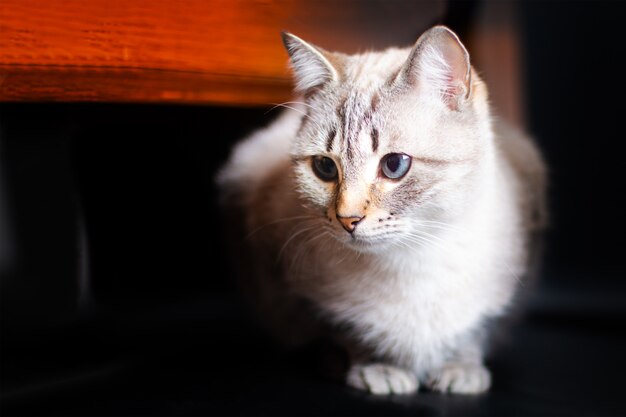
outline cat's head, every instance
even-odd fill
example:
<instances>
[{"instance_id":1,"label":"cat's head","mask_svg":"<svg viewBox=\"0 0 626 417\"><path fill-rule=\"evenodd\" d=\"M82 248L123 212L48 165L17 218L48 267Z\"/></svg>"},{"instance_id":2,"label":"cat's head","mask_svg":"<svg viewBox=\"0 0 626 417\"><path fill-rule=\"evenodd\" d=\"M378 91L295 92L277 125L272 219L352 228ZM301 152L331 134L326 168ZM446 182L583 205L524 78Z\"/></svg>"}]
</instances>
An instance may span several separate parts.
<instances>
[{"instance_id":1,"label":"cat's head","mask_svg":"<svg viewBox=\"0 0 626 417\"><path fill-rule=\"evenodd\" d=\"M292 149L296 183L303 199L323 217L337 239L362 250L384 248L396 243L421 241L417 230L434 236L438 222L445 223L446 216L461 209L475 188L476 175L490 148L491 134L485 87L471 67L468 53L456 35L446 27L437 26L424 33L412 48L348 55L326 51L290 34L283 34L283 39L290 56L298 92L304 97L304 117Z\"/></svg>"}]
</instances>

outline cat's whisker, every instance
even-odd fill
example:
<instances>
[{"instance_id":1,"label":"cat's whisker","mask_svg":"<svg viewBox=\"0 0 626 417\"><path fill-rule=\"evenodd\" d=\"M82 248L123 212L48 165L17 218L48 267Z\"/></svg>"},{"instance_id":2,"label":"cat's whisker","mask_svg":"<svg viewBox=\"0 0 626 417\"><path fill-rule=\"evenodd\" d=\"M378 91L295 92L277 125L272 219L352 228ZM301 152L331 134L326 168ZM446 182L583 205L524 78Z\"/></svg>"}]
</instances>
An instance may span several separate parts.
<instances>
[{"instance_id":1,"label":"cat's whisker","mask_svg":"<svg viewBox=\"0 0 626 417\"><path fill-rule=\"evenodd\" d=\"M476 233L460 227L450 225L446 223L432 222L437 224L424 224L421 219L416 225L438 230L442 230L447 232L451 232L455 235L464 234L472 237L469 238L473 241L472 242L491 245L493 243L488 239L481 237ZM428 234L426 231L420 230L421 233Z\"/></svg>"},{"instance_id":2,"label":"cat's whisker","mask_svg":"<svg viewBox=\"0 0 626 417\"><path fill-rule=\"evenodd\" d=\"M484 243L491 244L491 240L477 236L477 233L471 231L467 229L451 225L446 223L436 222L431 222L435 224L425 224L423 220L421 220L416 223L419 226L423 226L429 228L451 232L458 234L464 234L472 237L469 238L473 241L484 244ZM427 232L420 230L421 233L427 234ZM432 221L428 221L429 223Z\"/></svg>"},{"instance_id":3,"label":"cat's whisker","mask_svg":"<svg viewBox=\"0 0 626 417\"><path fill-rule=\"evenodd\" d=\"M272 107L264 113L267 114L279 107L286 108L297 112L308 117L308 115L303 111L294 107L286 105L290 102L286 102L284 103L269 103L274 106Z\"/></svg>"},{"instance_id":4,"label":"cat's whisker","mask_svg":"<svg viewBox=\"0 0 626 417\"><path fill-rule=\"evenodd\" d=\"M348 255L348 252L345 252L345 255L335 263L335 267L336 266L342 263L343 262L344 262Z\"/></svg>"},{"instance_id":5,"label":"cat's whisker","mask_svg":"<svg viewBox=\"0 0 626 417\"><path fill-rule=\"evenodd\" d=\"M446 223L431 221L420 220L416 222L416 225L435 229L439 229L459 233L468 233L469 231L463 228L453 225Z\"/></svg>"},{"instance_id":6,"label":"cat's whisker","mask_svg":"<svg viewBox=\"0 0 626 417\"><path fill-rule=\"evenodd\" d=\"M437 240L439 242L445 243L446 241L440 237L429 233L422 230L420 230L419 233L424 236L427 237Z\"/></svg>"},{"instance_id":7,"label":"cat's whisker","mask_svg":"<svg viewBox=\"0 0 626 417\"><path fill-rule=\"evenodd\" d=\"M410 250L415 249L401 239L399 239L391 242L392 246L398 247L400 246L408 250Z\"/></svg>"},{"instance_id":8,"label":"cat's whisker","mask_svg":"<svg viewBox=\"0 0 626 417\"><path fill-rule=\"evenodd\" d=\"M282 255L288 244L295 238L303 233L313 230L317 228L316 226L309 226L311 227L306 227L297 231L292 234L291 235L282 246L278 254L277 259L277 263L279 261Z\"/></svg>"},{"instance_id":9,"label":"cat's whisker","mask_svg":"<svg viewBox=\"0 0 626 417\"><path fill-rule=\"evenodd\" d=\"M295 268L296 264L302 259L302 255L306 252L307 246L314 241L320 238L329 234L329 232L323 229L323 231L314 236L307 240L301 243L299 248L296 252L294 256L290 265L290 269L295 271L296 273Z\"/></svg>"},{"instance_id":10,"label":"cat's whisker","mask_svg":"<svg viewBox=\"0 0 626 417\"><path fill-rule=\"evenodd\" d=\"M470 236L472 240L482 243L488 243L490 240L483 238L479 237L476 233L464 228L459 227L445 223L437 222L432 222L434 224L428 224L421 220L416 222L417 226L422 226L428 228L450 232L457 235L460 234L464 234ZM427 233L425 231L421 230L419 231L423 233ZM429 220L428 223L431 223Z\"/></svg>"},{"instance_id":11,"label":"cat's whisker","mask_svg":"<svg viewBox=\"0 0 626 417\"><path fill-rule=\"evenodd\" d=\"M449 223L431 220L421 219L417 221L420 223L427 224L425 223L436 224L447 226L454 228L462 229L460 226Z\"/></svg>"},{"instance_id":12,"label":"cat's whisker","mask_svg":"<svg viewBox=\"0 0 626 417\"><path fill-rule=\"evenodd\" d=\"M447 227L439 225L423 224L416 224L421 228L426 228L430 229L439 230L457 233L461 233L462 231L460 230Z\"/></svg>"},{"instance_id":13,"label":"cat's whisker","mask_svg":"<svg viewBox=\"0 0 626 417\"><path fill-rule=\"evenodd\" d=\"M315 107L305 102L299 101L287 101L279 104L294 104L303 105L313 109ZM267 103L270 104L276 104L274 103Z\"/></svg>"},{"instance_id":14,"label":"cat's whisker","mask_svg":"<svg viewBox=\"0 0 626 417\"><path fill-rule=\"evenodd\" d=\"M301 254L304 249L306 249L309 244L320 237L323 236L328 233L327 231L323 230L323 231L312 237L307 240L300 242L299 247L299 248L294 256L295 257L299 256L299 254Z\"/></svg>"},{"instance_id":15,"label":"cat's whisker","mask_svg":"<svg viewBox=\"0 0 626 417\"><path fill-rule=\"evenodd\" d=\"M429 243L435 243L433 240L429 239L426 237L414 232L406 235L403 235L402 237L408 240L416 239L420 241L425 241Z\"/></svg>"},{"instance_id":16,"label":"cat's whisker","mask_svg":"<svg viewBox=\"0 0 626 417\"><path fill-rule=\"evenodd\" d=\"M296 216L279 219L276 220L265 224L258 227L252 231L247 235L244 237L244 241L247 240L255 234L257 233L265 227L288 221L291 221L307 219L318 219L318 217L310 215L307 215L303 216Z\"/></svg>"},{"instance_id":17,"label":"cat's whisker","mask_svg":"<svg viewBox=\"0 0 626 417\"><path fill-rule=\"evenodd\" d=\"M403 238L401 238L397 240L397 244L395 241L394 244L398 247L403 248L409 251L413 251L417 248L415 247L416 243L417 242L407 241ZM422 243L417 243L419 245L425 245Z\"/></svg>"},{"instance_id":18,"label":"cat's whisker","mask_svg":"<svg viewBox=\"0 0 626 417\"><path fill-rule=\"evenodd\" d=\"M266 112L266 114L275 109L279 107L286 108L297 112L301 114L313 123L320 131L324 130L322 126L308 114L305 112L301 110L291 106L285 105L287 104L281 103L276 104L274 103L270 103L275 105L274 106Z\"/></svg>"},{"instance_id":19,"label":"cat's whisker","mask_svg":"<svg viewBox=\"0 0 626 417\"><path fill-rule=\"evenodd\" d=\"M403 237L409 240L413 239L417 239L416 243L428 243L430 247L433 247L447 251L449 250L449 249L438 242L416 233L411 233L413 234L406 235Z\"/></svg>"},{"instance_id":20,"label":"cat's whisker","mask_svg":"<svg viewBox=\"0 0 626 417\"><path fill-rule=\"evenodd\" d=\"M401 238L401 239L404 244L412 250L414 250L416 245L424 247L431 248L433 247L432 242L431 242L427 240L416 237L409 238L408 236L405 236Z\"/></svg>"}]
</instances>

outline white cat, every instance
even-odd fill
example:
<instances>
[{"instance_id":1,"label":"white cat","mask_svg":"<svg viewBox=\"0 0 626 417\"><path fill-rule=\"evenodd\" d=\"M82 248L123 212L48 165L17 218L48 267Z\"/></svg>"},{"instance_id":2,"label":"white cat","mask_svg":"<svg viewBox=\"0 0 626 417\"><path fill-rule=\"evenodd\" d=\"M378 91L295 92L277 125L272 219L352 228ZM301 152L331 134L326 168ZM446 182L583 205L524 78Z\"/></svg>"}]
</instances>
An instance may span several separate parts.
<instances>
[{"instance_id":1,"label":"white cat","mask_svg":"<svg viewBox=\"0 0 626 417\"><path fill-rule=\"evenodd\" d=\"M243 287L274 334L289 343L299 343L330 334L347 348L353 361L345 379L349 385L378 394L414 393L421 382L435 391L477 394L490 388L490 374L483 364L488 320L506 313L526 268L530 233L542 227L545 169L538 151L526 137L503 125L492 126L486 87L470 64L469 55L457 36L446 27L436 26L423 34L413 48L349 55L327 52L290 34L283 35L296 77L296 91L303 97L268 127L258 131L239 144L218 178L232 231Z\"/></svg>"}]
</instances>

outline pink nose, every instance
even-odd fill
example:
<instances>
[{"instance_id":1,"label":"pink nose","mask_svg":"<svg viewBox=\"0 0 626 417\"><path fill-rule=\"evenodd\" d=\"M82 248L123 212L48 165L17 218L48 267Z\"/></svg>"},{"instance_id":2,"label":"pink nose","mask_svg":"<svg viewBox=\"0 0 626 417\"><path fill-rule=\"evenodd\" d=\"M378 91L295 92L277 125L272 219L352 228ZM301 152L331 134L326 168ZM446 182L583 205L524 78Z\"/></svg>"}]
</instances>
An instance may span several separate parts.
<instances>
[{"instance_id":1,"label":"pink nose","mask_svg":"<svg viewBox=\"0 0 626 417\"><path fill-rule=\"evenodd\" d=\"M364 217L345 217L337 215L337 218L347 232L352 233L355 229L358 223L361 222Z\"/></svg>"}]
</instances>

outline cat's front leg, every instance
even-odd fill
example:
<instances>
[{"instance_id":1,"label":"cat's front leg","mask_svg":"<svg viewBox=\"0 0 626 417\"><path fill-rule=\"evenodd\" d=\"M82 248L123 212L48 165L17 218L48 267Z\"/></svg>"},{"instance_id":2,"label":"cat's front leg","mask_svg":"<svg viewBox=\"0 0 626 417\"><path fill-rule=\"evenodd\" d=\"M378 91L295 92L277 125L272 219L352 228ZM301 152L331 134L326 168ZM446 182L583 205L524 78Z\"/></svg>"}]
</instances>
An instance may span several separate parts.
<instances>
[{"instance_id":1,"label":"cat's front leg","mask_svg":"<svg viewBox=\"0 0 626 417\"><path fill-rule=\"evenodd\" d=\"M408 394L416 392L419 386L418 380L415 374L408 370L391 365L382 363L358 363L352 365L347 374L346 381L349 386L378 395L403 394Z\"/></svg>"},{"instance_id":2,"label":"cat's front leg","mask_svg":"<svg viewBox=\"0 0 626 417\"><path fill-rule=\"evenodd\" d=\"M458 350L441 366L427 373L425 380L426 386L432 390L445 393L464 394L478 394L488 391L491 385L491 373L483 363L482 340L480 336L476 335L469 341L464 341L463 347Z\"/></svg>"},{"instance_id":3,"label":"cat's front leg","mask_svg":"<svg viewBox=\"0 0 626 417\"><path fill-rule=\"evenodd\" d=\"M450 362L430 373L425 381L427 386L432 390L446 393L465 394L477 394L485 392L491 387L491 376L490 372L483 364L479 363L460 362L455 363Z\"/></svg>"}]
</instances>

